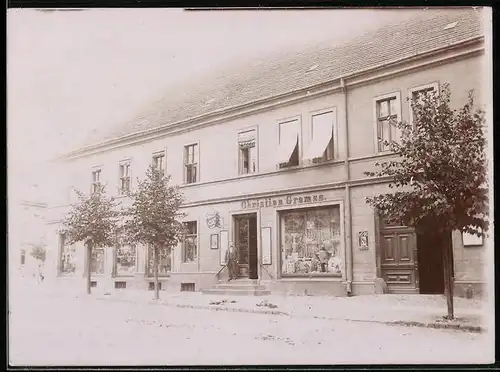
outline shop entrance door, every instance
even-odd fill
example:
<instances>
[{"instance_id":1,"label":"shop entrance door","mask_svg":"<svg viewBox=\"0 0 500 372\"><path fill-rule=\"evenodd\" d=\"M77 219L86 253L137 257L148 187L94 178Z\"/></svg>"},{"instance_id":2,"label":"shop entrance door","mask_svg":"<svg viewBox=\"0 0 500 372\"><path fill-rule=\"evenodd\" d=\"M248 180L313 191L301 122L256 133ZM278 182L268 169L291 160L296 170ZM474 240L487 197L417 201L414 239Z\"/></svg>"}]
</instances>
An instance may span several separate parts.
<instances>
[{"instance_id":1,"label":"shop entrance door","mask_svg":"<svg viewBox=\"0 0 500 372\"><path fill-rule=\"evenodd\" d=\"M234 216L234 221L235 247L238 253L239 263L239 277L242 278L258 279L258 268L257 245L257 214L246 214L244 215L240 215Z\"/></svg>"},{"instance_id":2,"label":"shop entrance door","mask_svg":"<svg viewBox=\"0 0 500 372\"><path fill-rule=\"evenodd\" d=\"M419 290L420 294L444 294L444 279L443 248L441 240L435 236L424 232L417 235L418 257L419 281Z\"/></svg>"}]
</instances>

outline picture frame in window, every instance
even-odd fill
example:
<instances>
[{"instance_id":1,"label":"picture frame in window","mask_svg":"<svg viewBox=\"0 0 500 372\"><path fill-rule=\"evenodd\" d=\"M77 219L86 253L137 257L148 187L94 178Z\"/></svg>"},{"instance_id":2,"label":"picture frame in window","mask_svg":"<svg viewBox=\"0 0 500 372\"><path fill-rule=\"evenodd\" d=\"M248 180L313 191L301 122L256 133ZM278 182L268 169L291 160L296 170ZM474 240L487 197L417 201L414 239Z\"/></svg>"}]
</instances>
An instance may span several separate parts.
<instances>
[{"instance_id":1,"label":"picture frame in window","mask_svg":"<svg viewBox=\"0 0 500 372\"><path fill-rule=\"evenodd\" d=\"M211 249L215 250L219 248L219 235L217 234L211 234L210 237L210 249Z\"/></svg>"}]
</instances>

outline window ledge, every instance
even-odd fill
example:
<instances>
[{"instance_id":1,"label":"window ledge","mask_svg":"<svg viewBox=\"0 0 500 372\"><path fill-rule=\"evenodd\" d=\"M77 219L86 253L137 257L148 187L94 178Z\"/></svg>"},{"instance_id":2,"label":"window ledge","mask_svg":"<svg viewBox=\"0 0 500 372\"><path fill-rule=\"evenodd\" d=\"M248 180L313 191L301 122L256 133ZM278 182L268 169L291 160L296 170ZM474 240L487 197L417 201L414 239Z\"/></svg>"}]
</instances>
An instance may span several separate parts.
<instances>
[{"instance_id":1,"label":"window ledge","mask_svg":"<svg viewBox=\"0 0 500 372\"><path fill-rule=\"evenodd\" d=\"M76 273L59 273L58 272L57 277L62 278L71 278L76 276Z\"/></svg>"},{"instance_id":2,"label":"window ledge","mask_svg":"<svg viewBox=\"0 0 500 372\"><path fill-rule=\"evenodd\" d=\"M364 156L354 157L350 157L348 160L349 162L353 162L367 160L380 158L393 156L397 156L397 154L393 152L389 151L385 152L378 152L374 154Z\"/></svg>"},{"instance_id":3,"label":"window ledge","mask_svg":"<svg viewBox=\"0 0 500 372\"><path fill-rule=\"evenodd\" d=\"M340 282L342 281L342 277L337 275L316 275L312 276L298 275L287 275L277 279L280 281L323 281Z\"/></svg>"},{"instance_id":4,"label":"window ledge","mask_svg":"<svg viewBox=\"0 0 500 372\"><path fill-rule=\"evenodd\" d=\"M221 183L236 181L243 179L260 178L258 177L270 176L288 172L298 172L314 168L325 167L331 165L336 165L345 163L345 160L338 159L334 159L323 162L315 164L301 164L294 166L284 168L280 168L272 171L262 172L255 172L247 174L242 174L234 177L230 177L222 179L216 179L208 181L185 184L180 185L180 188L185 188L208 185L208 184Z\"/></svg>"},{"instance_id":5,"label":"window ledge","mask_svg":"<svg viewBox=\"0 0 500 372\"><path fill-rule=\"evenodd\" d=\"M170 278L170 274L165 274L163 275L158 275L158 279ZM147 275L145 278L148 280L154 280L154 276L150 275L152 276Z\"/></svg>"}]
</instances>

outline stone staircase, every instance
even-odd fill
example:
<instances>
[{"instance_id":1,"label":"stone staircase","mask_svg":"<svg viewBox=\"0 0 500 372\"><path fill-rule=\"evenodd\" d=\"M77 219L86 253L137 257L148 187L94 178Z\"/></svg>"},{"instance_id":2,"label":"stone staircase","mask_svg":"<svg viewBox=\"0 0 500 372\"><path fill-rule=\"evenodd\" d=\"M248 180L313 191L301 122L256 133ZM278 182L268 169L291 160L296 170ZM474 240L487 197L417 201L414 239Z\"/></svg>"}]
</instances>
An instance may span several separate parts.
<instances>
[{"instance_id":1,"label":"stone staircase","mask_svg":"<svg viewBox=\"0 0 500 372\"><path fill-rule=\"evenodd\" d=\"M265 286L260 284L259 280L245 279L236 279L228 282L220 280L216 285L211 288L202 290L202 294L232 295L260 296L271 294L270 292Z\"/></svg>"}]
</instances>

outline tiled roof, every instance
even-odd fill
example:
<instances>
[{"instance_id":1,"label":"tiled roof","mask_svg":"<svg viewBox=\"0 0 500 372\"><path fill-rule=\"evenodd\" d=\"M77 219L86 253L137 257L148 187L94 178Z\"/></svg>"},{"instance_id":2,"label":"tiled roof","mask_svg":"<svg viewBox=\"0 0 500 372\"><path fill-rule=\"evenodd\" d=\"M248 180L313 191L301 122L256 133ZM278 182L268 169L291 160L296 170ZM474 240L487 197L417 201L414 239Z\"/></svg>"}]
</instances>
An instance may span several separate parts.
<instances>
[{"instance_id":1,"label":"tiled roof","mask_svg":"<svg viewBox=\"0 0 500 372\"><path fill-rule=\"evenodd\" d=\"M406 58L470 38L482 35L481 10L472 8L447 8L416 11L415 15L400 23L391 24L338 45L323 43L290 53L286 53L262 60L250 61L244 65L234 66L225 71L206 76L202 79L171 88L139 116L114 128L104 136L93 139L89 145L120 137L126 135L175 123L226 108L242 105L268 97L281 95L297 90L303 89L372 67L400 59ZM457 21L456 26L446 29L444 27ZM307 73L314 64L319 66Z\"/></svg>"}]
</instances>

